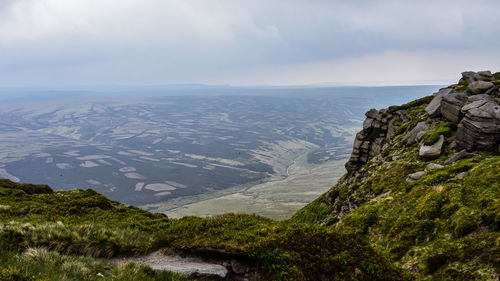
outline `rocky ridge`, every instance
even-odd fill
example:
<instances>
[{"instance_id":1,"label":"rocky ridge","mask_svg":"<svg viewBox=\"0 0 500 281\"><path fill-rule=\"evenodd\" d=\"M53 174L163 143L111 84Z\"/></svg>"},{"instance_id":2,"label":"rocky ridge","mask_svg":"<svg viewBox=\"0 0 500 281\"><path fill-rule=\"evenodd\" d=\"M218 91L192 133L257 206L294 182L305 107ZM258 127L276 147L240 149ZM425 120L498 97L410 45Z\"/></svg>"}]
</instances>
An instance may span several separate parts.
<instances>
[{"instance_id":1,"label":"rocky ridge","mask_svg":"<svg viewBox=\"0 0 500 281\"><path fill-rule=\"evenodd\" d=\"M498 151L500 142L500 72L493 74L489 71L469 72L462 72L462 77L458 83L441 89L434 94L401 106L393 106L382 110L371 109L365 114L366 118L361 131L356 135L351 156L346 164L347 174L339 180L338 185L324 195L324 202L332 209L326 219L334 222L342 218L357 207L378 195L377 193L358 188L363 185L367 170L366 165L372 162L372 166L377 166L394 146L399 146L396 142L400 142L403 147L418 147L419 161L429 161L439 158L446 149L452 152L457 152L456 158L469 158L477 151ZM407 182L411 182L425 174L425 170L408 176ZM345 196L338 196L342 189L347 189ZM415 107L424 107L424 111L416 112ZM396 160L399 156L394 154L391 160ZM451 164L459 159L456 159L446 164Z\"/></svg>"}]
</instances>

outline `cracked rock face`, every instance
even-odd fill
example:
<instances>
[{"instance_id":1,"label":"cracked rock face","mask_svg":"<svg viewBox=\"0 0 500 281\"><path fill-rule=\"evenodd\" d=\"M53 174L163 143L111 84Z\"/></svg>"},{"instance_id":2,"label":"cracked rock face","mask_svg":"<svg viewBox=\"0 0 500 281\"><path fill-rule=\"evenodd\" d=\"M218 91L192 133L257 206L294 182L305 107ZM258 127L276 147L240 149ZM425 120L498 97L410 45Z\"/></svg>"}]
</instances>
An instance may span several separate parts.
<instances>
[{"instance_id":1,"label":"cracked rock face","mask_svg":"<svg viewBox=\"0 0 500 281\"><path fill-rule=\"evenodd\" d=\"M498 146L500 138L500 105L493 101L486 99L475 101L463 107L462 110L464 117L460 123L457 130L457 144L458 148L470 151L477 150L494 150Z\"/></svg>"},{"instance_id":2,"label":"cracked rock face","mask_svg":"<svg viewBox=\"0 0 500 281\"><path fill-rule=\"evenodd\" d=\"M448 120L458 125L462 117L461 108L466 104L468 96L463 93L460 93L453 91L451 93L443 97L441 104L441 114Z\"/></svg>"}]
</instances>

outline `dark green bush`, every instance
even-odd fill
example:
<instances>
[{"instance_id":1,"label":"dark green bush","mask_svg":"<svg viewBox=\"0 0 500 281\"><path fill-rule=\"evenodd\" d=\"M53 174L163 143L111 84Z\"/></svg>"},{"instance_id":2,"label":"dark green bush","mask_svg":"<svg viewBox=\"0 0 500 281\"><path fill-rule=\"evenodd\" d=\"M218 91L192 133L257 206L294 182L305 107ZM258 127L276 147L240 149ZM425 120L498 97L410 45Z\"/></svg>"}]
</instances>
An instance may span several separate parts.
<instances>
[{"instance_id":1,"label":"dark green bush","mask_svg":"<svg viewBox=\"0 0 500 281\"><path fill-rule=\"evenodd\" d=\"M15 183L7 179L0 179L0 188L5 188L22 190L28 194L48 194L53 193L53 190L47 185L38 185L28 184L22 183L23 184L18 183Z\"/></svg>"}]
</instances>

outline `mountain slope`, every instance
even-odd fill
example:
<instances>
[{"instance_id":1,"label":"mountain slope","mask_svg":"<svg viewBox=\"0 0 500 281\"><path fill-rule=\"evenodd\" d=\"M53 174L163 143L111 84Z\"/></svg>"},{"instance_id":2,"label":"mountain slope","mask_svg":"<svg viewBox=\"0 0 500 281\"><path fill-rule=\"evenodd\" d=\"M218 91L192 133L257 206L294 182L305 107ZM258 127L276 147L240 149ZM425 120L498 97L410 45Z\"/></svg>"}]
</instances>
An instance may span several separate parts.
<instances>
[{"instance_id":1,"label":"mountain slope","mask_svg":"<svg viewBox=\"0 0 500 281\"><path fill-rule=\"evenodd\" d=\"M366 241L395 264L406 268L417 277L425 279L455 279L498 280L500 273L500 158L499 154L500 134L500 73L492 74L488 72L465 72L458 84L447 87L434 94L402 106L395 106L380 111L370 110L362 130L357 136L352 155L346 166L348 173L328 192L298 212L291 220L297 222L319 223L346 234L354 234Z\"/></svg>"}]
</instances>

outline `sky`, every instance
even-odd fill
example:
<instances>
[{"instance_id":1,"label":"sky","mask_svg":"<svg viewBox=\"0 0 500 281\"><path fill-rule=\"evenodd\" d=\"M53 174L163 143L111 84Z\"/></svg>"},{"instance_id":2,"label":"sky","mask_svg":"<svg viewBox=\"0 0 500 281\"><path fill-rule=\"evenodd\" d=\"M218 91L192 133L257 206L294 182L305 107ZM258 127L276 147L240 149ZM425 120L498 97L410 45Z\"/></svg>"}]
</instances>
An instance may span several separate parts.
<instances>
[{"instance_id":1,"label":"sky","mask_svg":"<svg viewBox=\"0 0 500 281\"><path fill-rule=\"evenodd\" d=\"M76 86L95 85L152 85L196 83L234 85L389 85L444 84L457 81L464 70L485 70L500 71L500 0L422 0L418 1L398 0L248 0L45 0L0 0L0 87Z\"/></svg>"}]
</instances>

